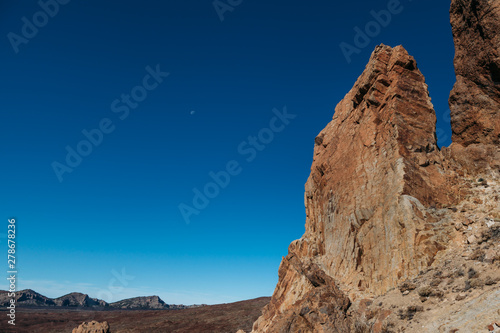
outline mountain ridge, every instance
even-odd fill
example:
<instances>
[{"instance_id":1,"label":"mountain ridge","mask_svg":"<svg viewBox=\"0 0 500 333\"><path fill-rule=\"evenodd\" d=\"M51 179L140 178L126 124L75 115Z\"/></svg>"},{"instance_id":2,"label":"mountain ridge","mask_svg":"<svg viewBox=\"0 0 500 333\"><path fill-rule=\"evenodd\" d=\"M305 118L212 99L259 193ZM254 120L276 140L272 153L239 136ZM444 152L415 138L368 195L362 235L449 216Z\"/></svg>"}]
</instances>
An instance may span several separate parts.
<instances>
[{"instance_id":1,"label":"mountain ridge","mask_svg":"<svg viewBox=\"0 0 500 333\"><path fill-rule=\"evenodd\" d=\"M108 303L103 300L89 297L89 295L77 292L73 292L56 298L50 298L45 296L30 289L25 289L17 292L15 297L17 306L24 307L48 307L71 308L106 309L135 309L142 310L146 309L157 310L163 309L167 310L184 309L203 306L205 305L185 305L167 304L158 296L142 296L125 299L116 302ZM0 306L7 307L11 299L8 295L9 291L0 290Z\"/></svg>"}]
</instances>

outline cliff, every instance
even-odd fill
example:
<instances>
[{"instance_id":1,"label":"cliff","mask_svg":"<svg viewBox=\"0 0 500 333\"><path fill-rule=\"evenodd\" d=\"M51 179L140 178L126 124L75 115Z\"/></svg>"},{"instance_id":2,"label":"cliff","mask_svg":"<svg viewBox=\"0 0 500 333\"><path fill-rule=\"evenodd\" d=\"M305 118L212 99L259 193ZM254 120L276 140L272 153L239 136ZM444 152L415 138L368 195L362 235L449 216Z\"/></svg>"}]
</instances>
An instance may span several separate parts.
<instances>
[{"instance_id":1,"label":"cliff","mask_svg":"<svg viewBox=\"0 0 500 333\"><path fill-rule=\"evenodd\" d=\"M279 280L270 303L254 326L253 332L365 332L356 328L361 319L370 314L366 325L373 331L380 331L384 321L392 315L400 297L416 294L414 309L420 309L423 302L435 295L442 301L448 297L455 302L456 292L469 290L472 277L454 276L457 271L470 268L468 260L477 261L483 257L472 256L473 252L491 250L488 265L478 269L488 274L493 286L500 271L494 264L499 259L497 231L500 226L499 188L498 181L500 168L499 137L500 130L499 115L498 51L500 46L498 23L499 0L453 0L450 12L456 48L455 64L457 80L450 97L453 144L441 151L437 145L435 130L436 118L425 80L415 61L402 46L391 48L382 44L374 50L367 66L351 90L337 106L332 120L316 138L311 173L305 185L306 230L303 236L291 244L279 268ZM387 296L405 282L416 287L398 291L388 302L393 302L394 308L369 308L375 301ZM445 281L451 287L428 294L419 299L415 290L419 285L434 283L437 288ZM431 270L438 270L443 278L435 281L428 275ZM469 331L475 323L465 320L459 327ZM428 319L429 323L445 319L436 316Z\"/></svg>"}]
</instances>

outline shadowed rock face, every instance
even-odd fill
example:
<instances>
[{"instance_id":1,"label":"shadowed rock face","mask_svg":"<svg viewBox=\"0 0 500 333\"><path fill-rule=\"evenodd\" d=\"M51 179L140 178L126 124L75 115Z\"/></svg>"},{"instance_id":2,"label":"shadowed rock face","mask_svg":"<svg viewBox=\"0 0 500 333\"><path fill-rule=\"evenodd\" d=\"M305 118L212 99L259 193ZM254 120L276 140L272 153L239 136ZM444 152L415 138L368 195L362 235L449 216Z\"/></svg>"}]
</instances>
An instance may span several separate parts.
<instances>
[{"instance_id":1,"label":"shadowed rock face","mask_svg":"<svg viewBox=\"0 0 500 333\"><path fill-rule=\"evenodd\" d=\"M340 291L333 279L329 276L317 265L307 260L301 261L295 254L289 254L282 262L279 269L279 276L280 282L277 286L271 301L263 310L263 314L254 325L253 329L257 332L301 332L334 333L349 332L351 321L346 314L350 304L348 297Z\"/></svg>"},{"instance_id":2,"label":"shadowed rock face","mask_svg":"<svg viewBox=\"0 0 500 333\"><path fill-rule=\"evenodd\" d=\"M453 142L466 146L473 144L500 144L500 5L500 0L453 0L450 11L451 21L456 53L454 62L457 81L450 95L451 122L453 133Z\"/></svg>"}]
</instances>

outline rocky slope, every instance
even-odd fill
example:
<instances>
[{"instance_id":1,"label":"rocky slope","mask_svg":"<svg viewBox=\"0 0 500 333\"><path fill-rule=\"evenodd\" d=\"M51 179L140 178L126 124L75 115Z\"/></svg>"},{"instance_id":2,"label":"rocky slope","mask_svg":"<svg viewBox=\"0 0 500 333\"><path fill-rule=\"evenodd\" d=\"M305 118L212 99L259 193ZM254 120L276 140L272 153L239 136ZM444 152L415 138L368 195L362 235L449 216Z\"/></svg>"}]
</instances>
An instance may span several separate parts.
<instances>
[{"instance_id":1,"label":"rocky slope","mask_svg":"<svg viewBox=\"0 0 500 333\"><path fill-rule=\"evenodd\" d=\"M454 143L448 148L438 149L435 128L436 118L425 80L414 59L400 46L393 48L382 45L375 49L365 70L347 95L337 106L332 120L316 138L311 173L305 186L306 230L302 238L292 243L279 269L279 280L271 301L253 327L253 332L349 332L390 331L389 324L401 330L409 324L403 320L414 317L421 304L414 304L410 310L401 308L408 290L387 300L389 307L369 308L381 298L390 294L405 281L417 287L429 287L425 283L449 283L445 290L431 291L417 301L423 303L430 296L438 298L435 315L420 317L430 327L429 332L439 331L430 323L442 323L438 330L444 332L454 325L451 311L442 310L444 300L455 299L454 292L471 290L470 304L494 310L494 299L480 291L471 293L485 284L471 278L453 277L456 272L471 268L488 277L488 293L499 295L496 281L498 277L500 202L498 186L500 166L499 132L500 106L498 95L497 69L499 0L453 0L450 12L457 52L455 60L457 82L450 97ZM464 313L459 317L464 321L455 325L462 332L472 332L480 326L486 329L486 322L495 320L495 311L485 310L481 323L475 322ZM476 268L456 258L467 258L478 251L486 253L475 257L484 259L488 250L489 259ZM431 281L427 273L431 270L442 272L441 278ZM411 316L394 317L398 310L412 312ZM421 330L423 325L416 325L410 332ZM480 52L472 51L480 45Z\"/></svg>"}]
</instances>

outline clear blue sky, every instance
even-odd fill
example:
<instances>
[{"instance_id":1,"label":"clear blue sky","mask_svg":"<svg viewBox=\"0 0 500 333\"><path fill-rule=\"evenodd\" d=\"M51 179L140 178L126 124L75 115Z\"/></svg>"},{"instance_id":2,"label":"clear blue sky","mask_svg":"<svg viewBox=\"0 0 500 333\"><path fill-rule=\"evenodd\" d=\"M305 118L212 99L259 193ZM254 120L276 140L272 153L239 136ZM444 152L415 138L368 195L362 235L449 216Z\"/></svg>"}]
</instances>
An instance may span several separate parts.
<instances>
[{"instance_id":1,"label":"clear blue sky","mask_svg":"<svg viewBox=\"0 0 500 333\"><path fill-rule=\"evenodd\" d=\"M176 1L67 1L46 23L38 2L6 0L0 3L1 128L0 217L2 248L6 251L7 217L17 218L19 289L30 288L52 297L76 290L110 301L126 297L158 294L168 303L220 303L271 295L277 281L278 266L290 242L303 235L305 219L303 193L312 160L314 138L332 117L335 106L351 88L377 44L404 45L415 58L426 77L438 116L441 146L450 144L450 130L446 119L449 92L454 82L452 37L448 16L449 1L405 0L390 22L347 62L338 44L344 42L354 45L354 27L363 28L374 19L370 12L386 9L392 1L336 1L244 0L224 13L222 22L211 1L190 0ZM229 161L237 161L239 171L206 207L189 216L189 225L182 216L178 204L193 206L194 188L203 189L211 180L209 173L224 170ZM54 170L54 161L66 166L67 145L73 149L85 138L81 131L98 128L101 122L113 132L93 137L101 143L59 179ZM277 120L273 124L281 132L262 131L266 149L250 153L248 137L270 126L274 107L282 113L285 106L289 114L297 115L284 127ZM26 40L12 42L12 32L23 39L23 16L32 24L34 15L40 27L36 35L25 26ZM133 90L140 103L122 101ZM155 79L146 75L157 70L165 73ZM128 277L117 279L124 269ZM150 91L143 89L144 78Z\"/></svg>"}]
</instances>

